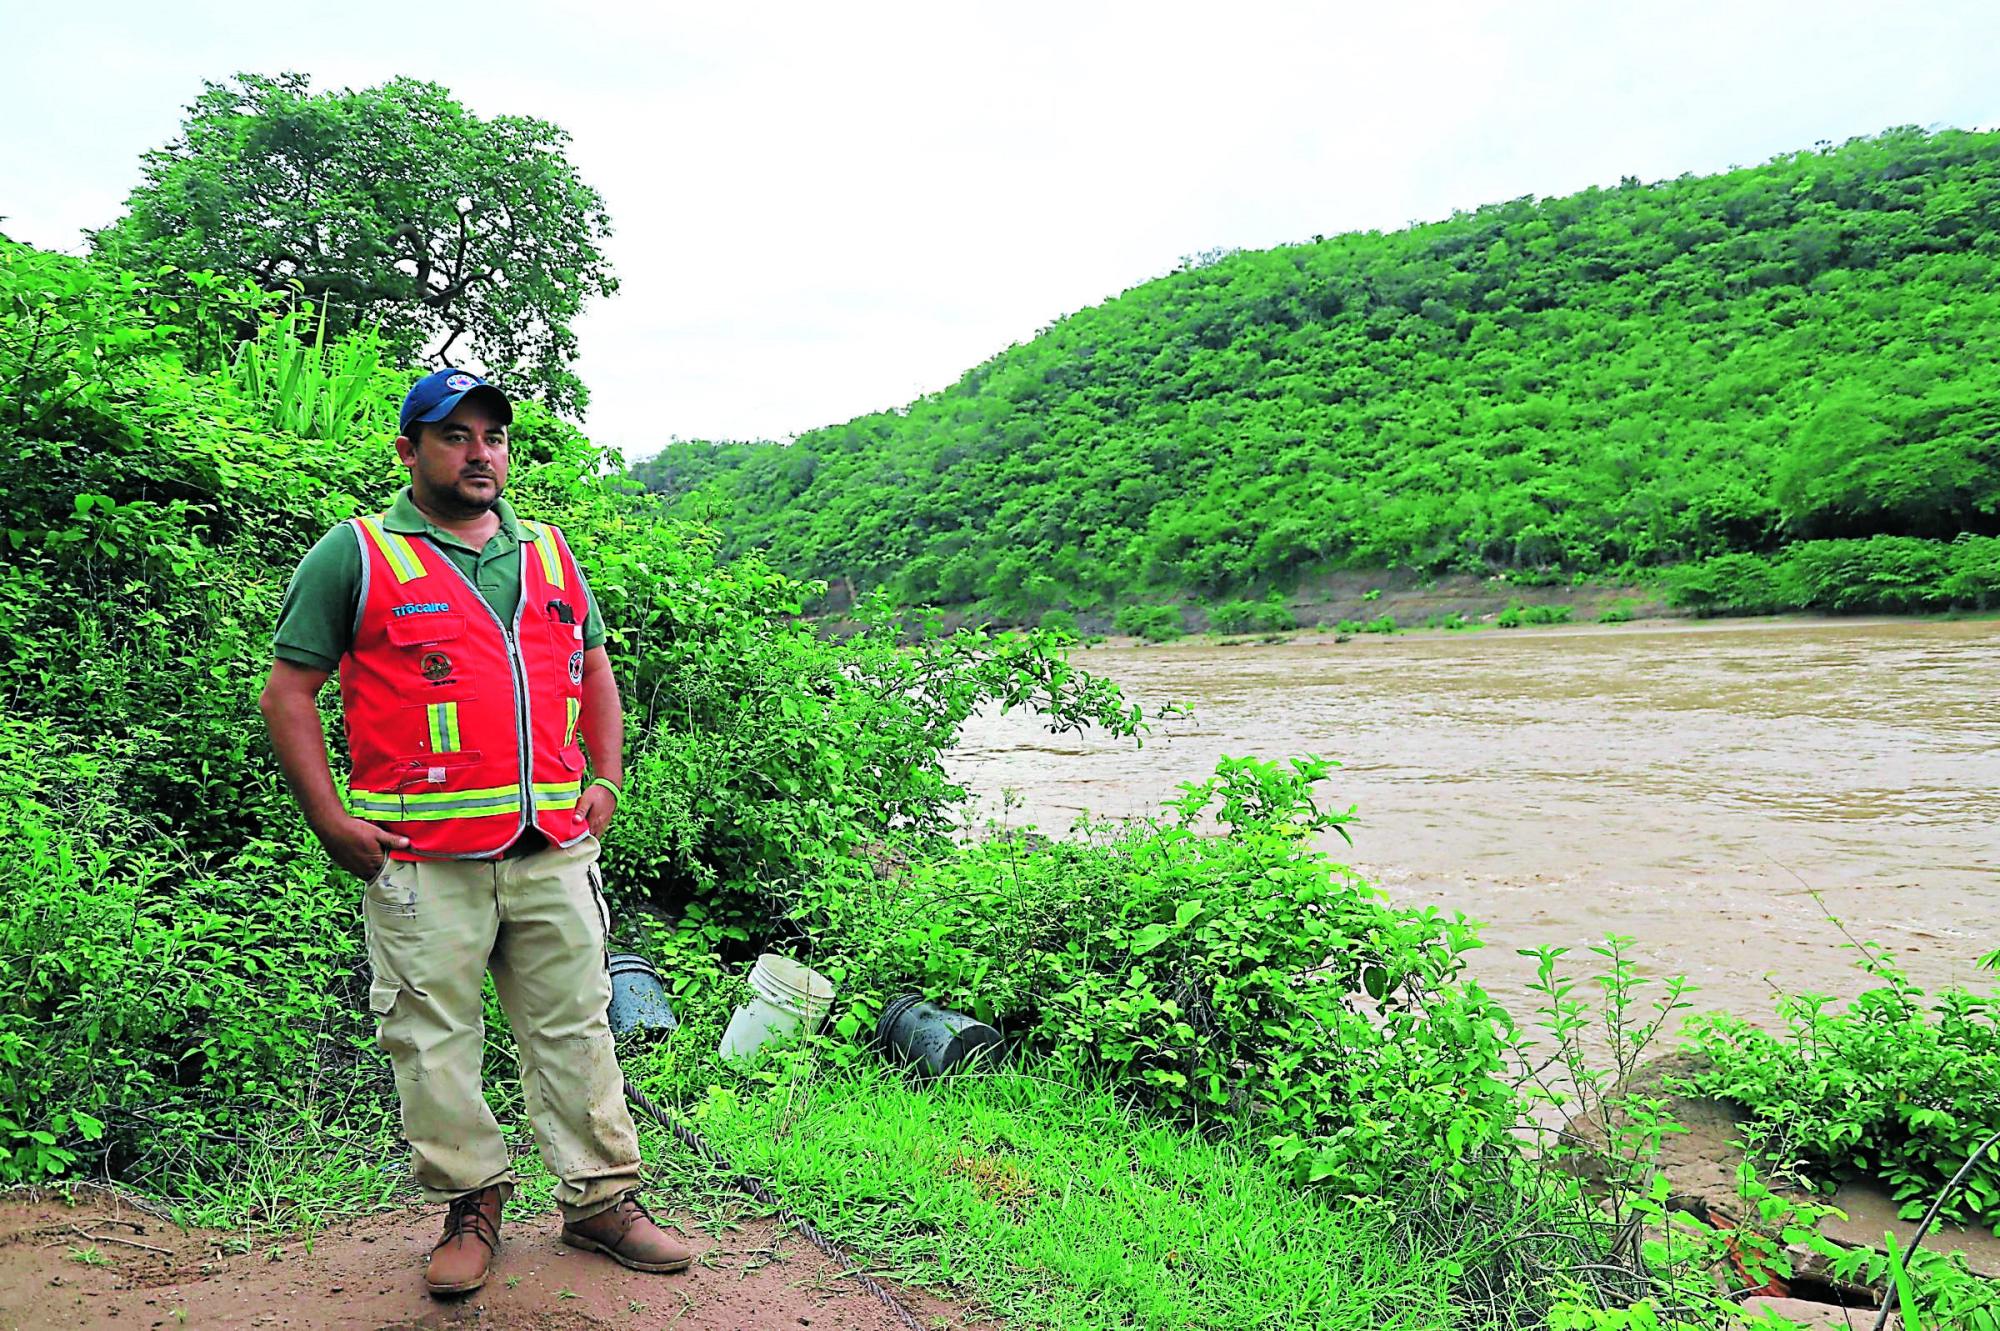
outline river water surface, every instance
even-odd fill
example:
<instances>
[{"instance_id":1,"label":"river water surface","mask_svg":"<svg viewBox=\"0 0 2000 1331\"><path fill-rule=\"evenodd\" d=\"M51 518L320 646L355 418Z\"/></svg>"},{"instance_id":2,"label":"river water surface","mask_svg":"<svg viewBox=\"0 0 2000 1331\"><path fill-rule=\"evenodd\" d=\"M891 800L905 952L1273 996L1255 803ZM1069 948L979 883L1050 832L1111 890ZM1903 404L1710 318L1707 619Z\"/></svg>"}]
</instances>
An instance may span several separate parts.
<instances>
[{"instance_id":1,"label":"river water surface","mask_svg":"<svg viewBox=\"0 0 2000 1331\"><path fill-rule=\"evenodd\" d=\"M1080 811L1115 817L1153 812L1182 782L1210 775L1218 756L1320 754L1340 761L1328 803L1359 805L1351 850L1334 839L1327 847L1403 901L1461 911L1488 924L1474 970L1519 1013L1532 967L1515 949L1554 944L1581 950L1609 933L1632 935L1646 973L1688 975L1702 1005L1769 1020L1774 990L1851 994L1866 986L1841 932L1887 944L1920 983L1994 984L1972 961L2000 944L2000 623L1814 620L1707 623L1302 639L1281 645L1095 648L1075 658L1150 709L1173 700L1191 705L1194 719L1160 725L1142 749L1098 736L1051 736L1027 716L980 716L969 726L952 764L989 815L1065 831Z\"/></svg>"}]
</instances>

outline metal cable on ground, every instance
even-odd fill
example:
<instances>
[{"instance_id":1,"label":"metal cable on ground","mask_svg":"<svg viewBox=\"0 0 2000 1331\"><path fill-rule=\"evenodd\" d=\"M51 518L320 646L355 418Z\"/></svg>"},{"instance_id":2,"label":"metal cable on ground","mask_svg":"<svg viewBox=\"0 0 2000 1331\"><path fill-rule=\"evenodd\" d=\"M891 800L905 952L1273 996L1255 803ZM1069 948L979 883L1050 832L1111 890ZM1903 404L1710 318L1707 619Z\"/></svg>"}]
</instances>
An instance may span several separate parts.
<instances>
[{"instance_id":1,"label":"metal cable on ground","mask_svg":"<svg viewBox=\"0 0 2000 1331\"><path fill-rule=\"evenodd\" d=\"M817 1228L782 1203L762 1180L738 1172L733 1164L692 1128L663 1111L627 1078L624 1084L626 1094L633 1104L697 1155L729 1175L733 1186L772 1209L782 1220L799 1231L817 1249L836 1262L866 1290L886 1306L909 1331L929 1331L920 1320L885 1287L866 1273L845 1250L825 1237Z\"/></svg>"}]
</instances>

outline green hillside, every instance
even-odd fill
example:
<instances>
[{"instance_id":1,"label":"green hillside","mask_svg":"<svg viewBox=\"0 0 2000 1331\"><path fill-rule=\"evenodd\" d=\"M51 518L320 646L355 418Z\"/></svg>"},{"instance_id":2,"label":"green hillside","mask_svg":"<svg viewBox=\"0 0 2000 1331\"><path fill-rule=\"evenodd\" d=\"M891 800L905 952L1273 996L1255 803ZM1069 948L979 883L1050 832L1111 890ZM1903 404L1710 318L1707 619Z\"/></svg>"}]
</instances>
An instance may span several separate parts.
<instances>
[{"instance_id":1,"label":"green hillside","mask_svg":"<svg viewBox=\"0 0 2000 1331\"><path fill-rule=\"evenodd\" d=\"M1682 601L1715 609L1911 609L2000 604L2000 531L2000 134L1903 129L1725 174L1496 204L1393 234L1353 234L1198 264L1066 318L909 407L810 432L791 445L678 443L634 471L685 511L717 514L735 550L762 549L777 566L937 604L975 603L1002 614L1289 590L1308 574L1333 568L1408 567L1426 572L1515 570L1525 580L1645 576L1658 569Z\"/></svg>"}]
</instances>

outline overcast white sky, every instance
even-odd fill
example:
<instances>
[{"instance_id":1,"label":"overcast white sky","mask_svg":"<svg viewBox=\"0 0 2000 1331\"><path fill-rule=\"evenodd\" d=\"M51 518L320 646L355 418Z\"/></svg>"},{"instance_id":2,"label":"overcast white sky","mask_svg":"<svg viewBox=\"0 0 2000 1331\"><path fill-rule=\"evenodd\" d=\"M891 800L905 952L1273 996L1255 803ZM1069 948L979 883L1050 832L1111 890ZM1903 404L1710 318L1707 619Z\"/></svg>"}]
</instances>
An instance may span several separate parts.
<instances>
[{"instance_id":1,"label":"overcast white sky","mask_svg":"<svg viewBox=\"0 0 2000 1331\"><path fill-rule=\"evenodd\" d=\"M366 86L403 73L442 82L478 114L533 113L568 129L579 170L606 198L617 230L610 252L624 288L579 323L591 433L641 458L670 438L776 438L910 401L1055 319L1172 268L1181 256L1220 246L1255 248L1353 229L1397 227L1493 200L1720 169L1898 124L1990 126L2000 121L2000 4L1993 0L1421 3L1007 4L493 4L442 8L366 0L291 5L113 0L33 7L6 0L0 42L11 58L0 92L0 230L33 244L76 249L80 230L115 218L145 150L168 141L204 77L299 69L324 86Z\"/></svg>"}]
</instances>

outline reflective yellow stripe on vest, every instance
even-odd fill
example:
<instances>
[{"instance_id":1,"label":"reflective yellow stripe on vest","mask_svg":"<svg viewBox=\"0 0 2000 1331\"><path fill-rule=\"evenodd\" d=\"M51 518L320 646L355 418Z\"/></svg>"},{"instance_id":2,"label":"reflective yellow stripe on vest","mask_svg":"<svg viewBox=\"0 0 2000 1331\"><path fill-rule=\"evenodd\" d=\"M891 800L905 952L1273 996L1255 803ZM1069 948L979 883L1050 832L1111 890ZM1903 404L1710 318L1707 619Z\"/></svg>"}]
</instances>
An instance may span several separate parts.
<instances>
[{"instance_id":1,"label":"reflective yellow stripe on vest","mask_svg":"<svg viewBox=\"0 0 2000 1331\"><path fill-rule=\"evenodd\" d=\"M398 583L406 583L426 575L426 570L407 538L400 534L388 531L378 517L361 517L359 521L389 565Z\"/></svg>"},{"instance_id":2,"label":"reflective yellow stripe on vest","mask_svg":"<svg viewBox=\"0 0 2000 1331\"><path fill-rule=\"evenodd\" d=\"M458 705L455 701L427 705L426 712L432 753L458 752L462 747L458 719Z\"/></svg>"},{"instance_id":3,"label":"reflective yellow stripe on vest","mask_svg":"<svg viewBox=\"0 0 2000 1331\"><path fill-rule=\"evenodd\" d=\"M563 743L565 747L575 742L576 731L579 718L581 704L579 699L572 697L566 699L567 720Z\"/></svg>"},{"instance_id":4,"label":"reflective yellow stripe on vest","mask_svg":"<svg viewBox=\"0 0 2000 1331\"><path fill-rule=\"evenodd\" d=\"M534 544L540 557L545 578L554 588L565 588L564 572L553 529L543 522L522 522L521 525L530 530L535 536Z\"/></svg>"},{"instance_id":5,"label":"reflective yellow stripe on vest","mask_svg":"<svg viewBox=\"0 0 2000 1331\"><path fill-rule=\"evenodd\" d=\"M456 791L376 792L357 789L349 790L355 817L384 822L427 821L518 813L520 806L519 786L506 786Z\"/></svg>"},{"instance_id":6,"label":"reflective yellow stripe on vest","mask_svg":"<svg viewBox=\"0 0 2000 1331\"><path fill-rule=\"evenodd\" d=\"M579 801L582 787L581 780L553 783L536 783L533 788L535 810L557 810L574 808Z\"/></svg>"},{"instance_id":7,"label":"reflective yellow stripe on vest","mask_svg":"<svg viewBox=\"0 0 2000 1331\"><path fill-rule=\"evenodd\" d=\"M381 821L420 820L459 817L474 817L519 810L519 787L508 786L456 791L377 792L351 788L350 793L355 816ZM580 797L582 784L580 780L533 784L533 802L537 810L556 810L574 808Z\"/></svg>"}]
</instances>

